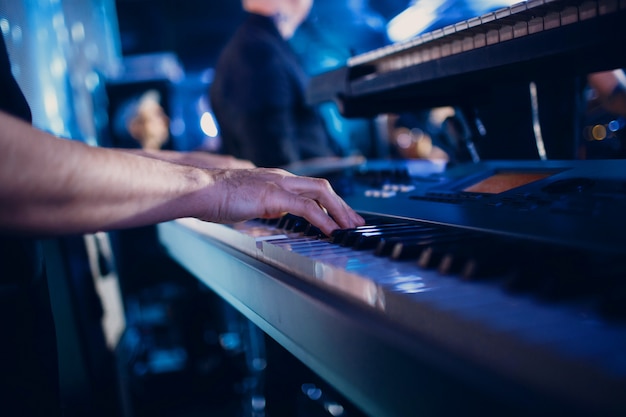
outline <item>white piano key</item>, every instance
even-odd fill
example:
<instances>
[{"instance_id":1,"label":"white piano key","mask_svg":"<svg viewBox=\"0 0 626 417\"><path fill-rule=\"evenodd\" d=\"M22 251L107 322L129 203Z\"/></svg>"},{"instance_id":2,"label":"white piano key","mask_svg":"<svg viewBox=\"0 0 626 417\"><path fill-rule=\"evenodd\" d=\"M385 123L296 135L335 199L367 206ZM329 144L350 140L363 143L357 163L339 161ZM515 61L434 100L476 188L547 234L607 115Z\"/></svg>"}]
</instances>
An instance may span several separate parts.
<instances>
[{"instance_id":1,"label":"white piano key","mask_svg":"<svg viewBox=\"0 0 626 417\"><path fill-rule=\"evenodd\" d=\"M545 0L529 0L526 2L526 6L528 10L529 10L536 7L543 6L545 2L543 1Z\"/></svg>"},{"instance_id":2,"label":"white piano key","mask_svg":"<svg viewBox=\"0 0 626 417\"><path fill-rule=\"evenodd\" d=\"M461 21L463 22L456 23L454 26L457 33L461 31L467 30L469 28L469 24L468 21Z\"/></svg>"},{"instance_id":3,"label":"white piano key","mask_svg":"<svg viewBox=\"0 0 626 417\"><path fill-rule=\"evenodd\" d=\"M442 28L442 29L444 36L450 36L456 33L456 30L455 25L449 25Z\"/></svg>"},{"instance_id":4,"label":"white piano key","mask_svg":"<svg viewBox=\"0 0 626 417\"><path fill-rule=\"evenodd\" d=\"M484 25L494 21L496 18L495 14L494 12L490 12L482 15L480 17L482 25Z\"/></svg>"},{"instance_id":5,"label":"white piano key","mask_svg":"<svg viewBox=\"0 0 626 417\"><path fill-rule=\"evenodd\" d=\"M495 18L499 20L502 19L509 17L511 14L511 8L509 7L505 7L494 11L495 17Z\"/></svg>"},{"instance_id":6,"label":"white piano key","mask_svg":"<svg viewBox=\"0 0 626 417\"><path fill-rule=\"evenodd\" d=\"M527 9L527 2L523 2L517 3L510 6L510 13L513 15L517 15L526 11Z\"/></svg>"},{"instance_id":7,"label":"white piano key","mask_svg":"<svg viewBox=\"0 0 626 417\"><path fill-rule=\"evenodd\" d=\"M424 42L430 42L440 38L443 37L443 32L440 28L431 32L423 34L422 37L424 38Z\"/></svg>"},{"instance_id":8,"label":"white piano key","mask_svg":"<svg viewBox=\"0 0 626 417\"><path fill-rule=\"evenodd\" d=\"M474 17L472 18L471 18L467 21L469 29L470 28L479 27L482 23L481 18L479 17Z\"/></svg>"},{"instance_id":9,"label":"white piano key","mask_svg":"<svg viewBox=\"0 0 626 417\"><path fill-rule=\"evenodd\" d=\"M417 36L408 42L406 50L407 49L409 49L417 47L421 45L425 42L424 38L421 36Z\"/></svg>"}]
</instances>

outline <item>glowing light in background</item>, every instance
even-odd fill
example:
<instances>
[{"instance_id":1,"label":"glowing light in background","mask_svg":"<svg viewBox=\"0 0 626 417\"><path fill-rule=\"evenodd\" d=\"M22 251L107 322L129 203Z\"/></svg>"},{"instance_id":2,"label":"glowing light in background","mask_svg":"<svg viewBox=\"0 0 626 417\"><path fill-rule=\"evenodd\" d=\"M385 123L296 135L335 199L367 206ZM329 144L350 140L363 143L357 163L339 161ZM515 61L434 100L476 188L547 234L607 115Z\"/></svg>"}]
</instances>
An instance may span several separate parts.
<instances>
[{"instance_id":1,"label":"glowing light in background","mask_svg":"<svg viewBox=\"0 0 626 417\"><path fill-rule=\"evenodd\" d=\"M261 371L267 368L267 362L265 359L261 358L254 358L252 361L252 368L256 371Z\"/></svg>"},{"instance_id":2,"label":"glowing light in background","mask_svg":"<svg viewBox=\"0 0 626 417\"><path fill-rule=\"evenodd\" d=\"M53 24L53 28L56 34L59 44L63 44L69 41L70 37L68 29L65 24L64 15L60 12L54 15L52 20Z\"/></svg>"},{"instance_id":3,"label":"glowing light in background","mask_svg":"<svg viewBox=\"0 0 626 417\"><path fill-rule=\"evenodd\" d=\"M50 64L50 71L53 77L60 78L66 76L67 64L64 58L60 56L55 56Z\"/></svg>"},{"instance_id":4,"label":"glowing light in background","mask_svg":"<svg viewBox=\"0 0 626 417\"><path fill-rule=\"evenodd\" d=\"M58 101L56 93L53 88L46 87L44 91L44 103L47 116L52 118L53 117L58 116L59 110Z\"/></svg>"},{"instance_id":5,"label":"glowing light in background","mask_svg":"<svg viewBox=\"0 0 626 417\"><path fill-rule=\"evenodd\" d=\"M4 35L8 34L10 29L10 25L7 19L6 18L2 18L1 20L0 18L0 29Z\"/></svg>"},{"instance_id":6,"label":"glowing light in background","mask_svg":"<svg viewBox=\"0 0 626 417\"><path fill-rule=\"evenodd\" d=\"M100 84L100 78L96 72L94 71L90 71L85 78L84 83L85 81L85 87L86 87L88 91L94 91Z\"/></svg>"},{"instance_id":7,"label":"glowing light in background","mask_svg":"<svg viewBox=\"0 0 626 417\"><path fill-rule=\"evenodd\" d=\"M322 396L322 390L318 388L318 387L311 383L304 383L306 384L302 384L301 389L304 394L309 398L313 400L317 400L321 398Z\"/></svg>"},{"instance_id":8,"label":"glowing light in background","mask_svg":"<svg viewBox=\"0 0 626 417\"><path fill-rule=\"evenodd\" d=\"M43 95L44 99L43 103L44 105L46 115L49 121L49 130L53 133L60 136L64 135L66 133L65 129L66 129L65 123L59 113L59 102L58 97L56 92L53 88L45 87Z\"/></svg>"},{"instance_id":9,"label":"glowing light in background","mask_svg":"<svg viewBox=\"0 0 626 417\"><path fill-rule=\"evenodd\" d=\"M408 40L420 34L433 24L439 16L447 10L453 10L456 6L454 1L448 0L417 0L410 3L412 3L409 7L389 21L387 25L387 35L392 42L399 42ZM469 15L459 21L482 15L491 10L509 6L519 2L519 0L467 0L464 2L473 12L473 16Z\"/></svg>"},{"instance_id":10,"label":"glowing light in background","mask_svg":"<svg viewBox=\"0 0 626 417\"><path fill-rule=\"evenodd\" d=\"M238 333L230 332L228 333L224 333L219 336L219 340L220 344L225 350L229 350L231 351L239 349L241 345L241 339Z\"/></svg>"},{"instance_id":11,"label":"glowing light in background","mask_svg":"<svg viewBox=\"0 0 626 417\"><path fill-rule=\"evenodd\" d=\"M251 399L251 403L253 410L258 411L262 410L266 407L266 402L265 397L258 395L253 395Z\"/></svg>"},{"instance_id":12,"label":"glowing light in background","mask_svg":"<svg viewBox=\"0 0 626 417\"><path fill-rule=\"evenodd\" d=\"M623 120L614 120L610 122L609 121L608 127L611 132L616 132L622 128L623 126Z\"/></svg>"},{"instance_id":13,"label":"glowing light in background","mask_svg":"<svg viewBox=\"0 0 626 417\"><path fill-rule=\"evenodd\" d=\"M216 137L218 134L218 129L214 118L210 112L204 112L200 119L200 125L203 133L210 137Z\"/></svg>"},{"instance_id":14,"label":"glowing light in background","mask_svg":"<svg viewBox=\"0 0 626 417\"><path fill-rule=\"evenodd\" d=\"M334 68L342 64L344 62L334 57L329 56L327 57L322 58L321 66L325 68Z\"/></svg>"},{"instance_id":15,"label":"glowing light in background","mask_svg":"<svg viewBox=\"0 0 626 417\"><path fill-rule=\"evenodd\" d=\"M407 40L417 35L427 28L437 16L436 11L444 1L422 1L414 4L389 21L387 28L388 36L392 42L397 42Z\"/></svg>"},{"instance_id":16,"label":"glowing light in background","mask_svg":"<svg viewBox=\"0 0 626 417\"><path fill-rule=\"evenodd\" d=\"M605 139L607 135L606 127L602 125L595 125L592 129L592 136L594 140L600 141Z\"/></svg>"},{"instance_id":17,"label":"glowing light in background","mask_svg":"<svg viewBox=\"0 0 626 417\"><path fill-rule=\"evenodd\" d=\"M58 31L61 30L65 30L65 21L62 12L56 12L52 18L53 28Z\"/></svg>"},{"instance_id":18,"label":"glowing light in background","mask_svg":"<svg viewBox=\"0 0 626 417\"><path fill-rule=\"evenodd\" d=\"M344 407L341 405L337 403L333 402L325 403L324 407L330 415L337 417L338 416L342 416L344 413Z\"/></svg>"}]
</instances>

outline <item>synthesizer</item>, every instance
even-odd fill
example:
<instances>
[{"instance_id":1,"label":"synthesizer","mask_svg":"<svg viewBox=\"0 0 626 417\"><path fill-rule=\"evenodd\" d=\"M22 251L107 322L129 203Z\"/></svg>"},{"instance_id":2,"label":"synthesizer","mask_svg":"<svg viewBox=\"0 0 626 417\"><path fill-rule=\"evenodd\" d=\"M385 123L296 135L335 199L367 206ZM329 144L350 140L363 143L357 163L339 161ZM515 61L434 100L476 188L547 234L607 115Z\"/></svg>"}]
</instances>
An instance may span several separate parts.
<instances>
[{"instance_id":1,"label":"synthesizer","mask_svg":"<svg viewBox=\"0 0 626 417\"><path fill-rule=\"evenodd\" d=\"M622 51L626 36L626 2L618 0L529 0L426 33L409 40L376 49L350 58L345 65L313 77L307 92L307 100L312 104L334 101L345 117L370 117L380 113L427 107L467 104L467 100L477 100L501 82L522 81L587 74L591 72L626 67L626 59Z\"/></svg>"},{"instance_id":2,"label":"synthesizer","mask_svg":"<svg viewBox=\"0 0 626 417\"><path fill-rule=\"evenodd\" d=\"M367 226L325 236L303 219L288 215L274 220L256 220L233 225L219 225L190 219L159 225L160 238L170 254L332 384L370 416L443 415L493 415L624 415L626 411L626 226L626 172L623 161L492 161L446 168L425 161L367 162L345 172L353 187L343 192L347 202L367 219Z\"/></svg>"}]
</instances>

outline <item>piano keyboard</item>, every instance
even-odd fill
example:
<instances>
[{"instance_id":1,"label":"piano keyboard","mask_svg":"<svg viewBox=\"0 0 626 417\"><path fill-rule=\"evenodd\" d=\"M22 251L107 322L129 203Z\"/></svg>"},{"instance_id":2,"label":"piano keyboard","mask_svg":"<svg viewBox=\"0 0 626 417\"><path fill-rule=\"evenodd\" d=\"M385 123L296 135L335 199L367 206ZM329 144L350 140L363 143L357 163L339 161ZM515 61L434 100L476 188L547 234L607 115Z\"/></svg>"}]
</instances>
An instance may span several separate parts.
<instances>
[{"instance_id":1,"label":"piano keyboard","mask_svg":"<svg viewBox=\"0 0 626 417\"><path fill-rule=\"evenodd\" d=\"M401 111L419 106L430 107L464 104L472 97L478 97L498 82L517 80L529 81L552 77L581 76L596 71L609 70L626 66L623 55L615 52L621 50L626 36L626 1L620 0L529 0L426 33L407 41L385 46L350 58L345 65L313 77L307 90L307 100L311 105L328 101L337 102L343 115L347 117L369 117L377 114Z\"/></svg>"},{"instance_id":2,"label":"piano keyboard","mask_svg":"<svg viewBox=\"0 0 626 417\"><path fill-rule=\"evenodd\" d=\"M610 259L596 258L569 248L560 248L553 245L525 243L501 236L416 221L405 221L377 216L366 216L367 225L353 230L341 230L329 237L323 236L303 219L288 215L277 221L251 221L231 226L225 226L185 219L186 226L340 297L377 313L419 338L438 344L443 349L546 394L567 410L618 415L626 411L626 333L623 273L607 267L605 277L598 273Z\"/></svg>"},{"instance_id":3,"label":"piano keyboard","mask_svg":"<svg viewBox=\"0 0 626 417\"><path fill-rule=\"evenodd\" d=\"M530 35L617 12L621 8L626 9L626 2L617 0L579 1L543 0L529 0L476 17L423 34L408 41L384 47L348 59L348 66L353 67L365 64L375 65L377 74L396 70L425 62Z\"/></svg>"}]
</instances>

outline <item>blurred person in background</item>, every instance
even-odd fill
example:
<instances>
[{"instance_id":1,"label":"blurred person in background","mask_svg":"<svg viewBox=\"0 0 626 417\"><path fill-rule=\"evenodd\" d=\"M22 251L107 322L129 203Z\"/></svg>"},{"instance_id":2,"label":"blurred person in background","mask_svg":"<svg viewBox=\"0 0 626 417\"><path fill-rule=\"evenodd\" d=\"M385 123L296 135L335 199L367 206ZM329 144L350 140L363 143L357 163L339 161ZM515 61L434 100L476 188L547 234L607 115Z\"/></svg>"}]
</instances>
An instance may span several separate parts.
<instances>
[{"instance_id":1,"label":"blurred person in background","mask_svg":"<svg viewBox=\"0 0 626 417\"><path fill-rule=\"evenodd\" d=\"M141 95L138 99L132 99L121 111L120 121L124 130L128 132L132 139L136 141L143 150L160 150L170 137L169 128L170 121L160 102L160 95L158 91L154 90L148 90Z\"/></svg>"},{"instance_id":2,"label":"blurred person in background","mask_svg":"<svg viewBox=\"0 0 626 417\"><path fill-rule=\"evenodd\" d=\"M242 0L242 6L246 13L244 20L222 51L215 69L215 76L210 89L210 99L221 133L224 153L248 160L258 166L280 167L301 161L319 158L343 157L344 151L330 135L318 111L307 104L305 95L308 82L308 78L297 56L288 41L307 17L312 6L312 0Z\"/></svg>"},{"instance_id":3,"label":"blurred person in background","mask_svg":"<svg viewBox=\"0 0 626 417\"><path fill-rule=\"evenodd\" d=\"M250 161L236 158L230 155L220 155L200 150L180 152L163 148L170 140L170 120L161 103L160 93L156 90L150 89L140 95L126 100L112 116L112 132L114 136L114 146L127 151L158 159L204 167L237 168L254 168L255 164Z\"/></svg>"}]
</instances>

